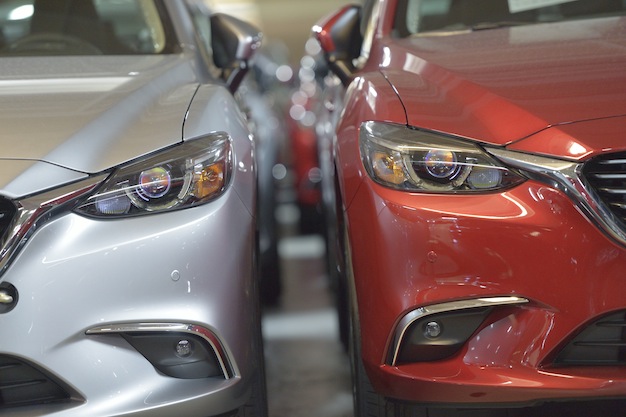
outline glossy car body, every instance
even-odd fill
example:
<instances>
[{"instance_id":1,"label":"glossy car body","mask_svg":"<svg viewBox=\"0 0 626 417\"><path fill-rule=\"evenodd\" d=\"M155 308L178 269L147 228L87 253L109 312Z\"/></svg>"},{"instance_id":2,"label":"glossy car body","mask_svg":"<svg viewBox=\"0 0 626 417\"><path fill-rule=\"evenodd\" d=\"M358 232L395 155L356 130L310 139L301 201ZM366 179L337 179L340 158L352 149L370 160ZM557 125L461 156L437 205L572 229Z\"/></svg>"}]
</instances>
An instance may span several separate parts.
<instances>
[{"instance_id":1,"label":"glossy car body","mask_svg":"<svg viewBox=\"0 0 626 417\"><path fill-rule=\"evenodd\" d=\"M626 111L626 46L623 35L626 25L621 2L554 2L541 10L527 2L423 1L383 0L345 7L313 27L330 67L346 88L335 104L341 108L331 141L335 180L339 231L339 259L346 253L343 278L347 312L352 324L356 415L415 415L416 403L451 407L522 406L554 400L621 398L626 397L626 370L624 356L626 241L623 206ZM562 13L551 22L535 23L536 13ZM606 14L583 19L578 14L591 12L602 7ZM426 30L413 35L407 26L427 26ZM457 5L461 13L455 18L450 16ZM450 18L450 27L436 25ZM508 13L517 5L525 10Z\"/></svg>"},{"instance_id":2,"label":"glossy car body","mask_svg":"<svg viewBox=\"0 0 626 417\"><path fill-rule=\"evenodd\" d=\"M253 141L247 123L232 95L261 36L249 25L224 15L206 16L194 3L179 1L46 1L2 3L23 13L1 22L6 44L0 51L0 142L0 204L2 208L2 234L0 294L0 414L15 416L265 416L266 411L255 259L256 178Z\"/></svg>"}]
</instances>

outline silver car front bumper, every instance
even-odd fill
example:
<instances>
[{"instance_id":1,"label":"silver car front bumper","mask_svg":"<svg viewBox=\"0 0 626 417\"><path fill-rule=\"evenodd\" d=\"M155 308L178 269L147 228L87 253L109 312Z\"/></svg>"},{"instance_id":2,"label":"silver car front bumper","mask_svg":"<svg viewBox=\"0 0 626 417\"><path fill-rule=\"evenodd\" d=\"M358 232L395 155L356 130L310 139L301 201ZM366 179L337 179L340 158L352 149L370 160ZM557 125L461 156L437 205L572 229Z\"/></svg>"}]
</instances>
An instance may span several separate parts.
<instances>
[{"instance_id":1,"label":"silver car front bumper","mask_svg":"<svg viewBox=\"0 0 626 417\"><path fill-rule=\"evenodd\" d=\"M253 218L236 193L231 188L225 195L210 204L190 209L120 220L94 220L70 213L48 223L34 234L2 276L0 282L10 284L18 290L19 299L12 311L0 315L0 357L12 357L28 363L59 384L71 398L67 401L27 405L8 409L13 416L158 416L182 415L203 417L223 414L242 406L249 397L249 376L256 367L253 341L258 321L253 265L254 237ZM185 324L208 330L214 339L208 346L218 344L225 373L216 376L188 378L174 377L163 374L119 332L101 330L129 323L172 325Z\"/></svg>"}]
</instances>

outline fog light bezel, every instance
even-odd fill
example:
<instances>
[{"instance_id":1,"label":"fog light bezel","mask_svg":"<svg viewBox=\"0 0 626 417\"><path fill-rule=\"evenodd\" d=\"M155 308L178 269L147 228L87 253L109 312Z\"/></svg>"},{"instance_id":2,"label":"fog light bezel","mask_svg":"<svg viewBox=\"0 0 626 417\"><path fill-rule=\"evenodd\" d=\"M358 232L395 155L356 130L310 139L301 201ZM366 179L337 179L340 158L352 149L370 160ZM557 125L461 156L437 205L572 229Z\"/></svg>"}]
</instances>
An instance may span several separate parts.
<instances>
[{"instance_id":1,"label":"fog light bezel","mask_svg":"<svg viewBox=\"0 0 626 417\"><path fill-rule=\"evenodd\" d=\"M175 332L130 332L119 334L140 353L161 373L168 376L181 379L195 379L217 377L223 377L224 375L214 350L199 336ZM176 346L182 340L189 342L193 347L187 356L179 355Z\"/></svg>"},{"instance_id":2,"label":"fog light bezel","mask_svg":"<svg viewBox=\"0 0 626 417\"><path fill-rule=\"evenodd\" d=\"M454 301L420 307L410 311L401 318L397 324L387 356L387 365L397 366L407 363L413 363L438 360L447 358L458 352L494 308L501 306L511 306L529 303L527 298L516 296L496 296ZM442 332L438 337L430 338L425 335L425 326L430 322L439 322L442 328ZM407 360L407 352L412 349L408 356L420 356Z\"/></svg>"},{"instance_id":3,"label":"fog light bezel","mask_svg":"<svg viewBox=\"0 0 626 417\"><path fill-rule=\"evenodd\" d=\"M89 335L99 335L114 334L122 337L141 354L157 369L168 376L188 379L210 377L215 375L202 374L202 371L187 371L180 369L176 370L168 369L168 364L180 364L191 369L194 365L194 357L182 358L176 356L175 341L183 339L192 339L193 343L202 347L201 356L206 360L209 356L215 359L221 377L227 380L240 376L239 372L234 362L230 360L230 356L226 347L215 331L199 325L182 323L120 323L100 326L88 329L85 333ZM160 362L159 354L155 357L147 353L145 348L132 341L143 335L145 337L155 336L161 339L165 352L169 347L171 361ZM179 358L179 362L173 358Z\"/></svg>"}]
</instances>

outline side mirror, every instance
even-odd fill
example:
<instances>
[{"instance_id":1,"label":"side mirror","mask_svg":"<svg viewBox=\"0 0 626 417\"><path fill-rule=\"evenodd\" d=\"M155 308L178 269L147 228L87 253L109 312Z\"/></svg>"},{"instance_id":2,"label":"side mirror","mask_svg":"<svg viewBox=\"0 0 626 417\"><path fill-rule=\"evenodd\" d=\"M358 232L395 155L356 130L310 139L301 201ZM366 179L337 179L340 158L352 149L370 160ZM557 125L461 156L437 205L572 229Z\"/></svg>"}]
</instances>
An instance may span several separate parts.
<instances>
[{"instance_id":1,"label":"side mirror","mask_svg":"<svg viewBox=\"0 0 626 417\"><path fill-rule=\"evenodd\" d=\"M337 12L323 19L313 27L313 36L317 39L320 44L329 67L340 79L343 84L347 84L352 80L356 68L354 62L360 55L363 38L360 30L362 15L362 10L361 6L355 5L349 5L344 7Z\"/></svg>"},{"instance_id":2,"label":"side mirror","mask_svg":"<svg viewBox=\"0 0 626 417\"><path fill-rule=\"evenodd\" d=\"M222 70L222 77L227 84L231 92L235 92L241 83L242 79L249 69L251 61L257 49L261 46L262 33L253 26L234 17L222 13L218 13L211 16L211 30L213 57L216 66Z\"/></svg>"}]
</instances>

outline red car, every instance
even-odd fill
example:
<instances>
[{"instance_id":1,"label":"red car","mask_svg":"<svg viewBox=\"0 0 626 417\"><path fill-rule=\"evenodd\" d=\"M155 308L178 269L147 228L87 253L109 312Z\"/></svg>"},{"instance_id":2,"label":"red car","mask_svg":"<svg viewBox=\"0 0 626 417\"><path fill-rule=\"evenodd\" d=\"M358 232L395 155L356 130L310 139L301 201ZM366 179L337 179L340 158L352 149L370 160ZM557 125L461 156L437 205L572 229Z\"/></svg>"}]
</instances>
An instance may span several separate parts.
<instances>
[{"instance_id":1,"label":"red car","mask_svg":"<svg viewBox=\"0 0 626 417\"><path fill-rule=\"evenodd\" d=\"M331 69L346 90L333 105L338 115L331 142L335 181L340 268L350 333L357 416L432 416L440 405L459 409L489 407L508 411L556 401L626 399L626 16L622 0L446 0L367 0L360 6L346 6L313 27Z\"/></svg>"}]
</instances>

